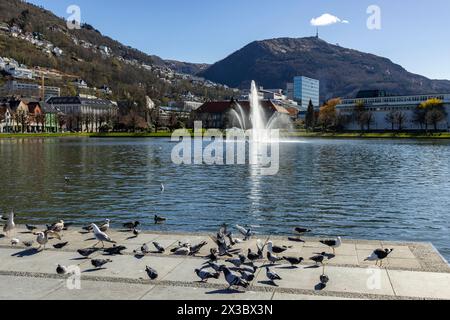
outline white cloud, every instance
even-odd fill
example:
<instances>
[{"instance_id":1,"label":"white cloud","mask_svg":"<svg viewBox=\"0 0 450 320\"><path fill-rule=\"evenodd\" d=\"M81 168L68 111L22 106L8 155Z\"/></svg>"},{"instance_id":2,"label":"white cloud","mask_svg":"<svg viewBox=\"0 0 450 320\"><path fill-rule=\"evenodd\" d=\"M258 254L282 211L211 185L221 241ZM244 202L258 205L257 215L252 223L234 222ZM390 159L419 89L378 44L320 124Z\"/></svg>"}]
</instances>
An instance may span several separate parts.
<instances>
[{"instance_id":1,"label":"white cloud","mask_svg":"<svg viewBox=\"0 0 450 320\"><path fill-rule=\"evenodd\" d=\"M324 14L323 14L319 17L311 19L311 22L310 22L312 26L326 26L338 23L348 24L350 22L347 20L342 20L339 18L333 15L326 13Z\"/></svg>"}]
</instances>

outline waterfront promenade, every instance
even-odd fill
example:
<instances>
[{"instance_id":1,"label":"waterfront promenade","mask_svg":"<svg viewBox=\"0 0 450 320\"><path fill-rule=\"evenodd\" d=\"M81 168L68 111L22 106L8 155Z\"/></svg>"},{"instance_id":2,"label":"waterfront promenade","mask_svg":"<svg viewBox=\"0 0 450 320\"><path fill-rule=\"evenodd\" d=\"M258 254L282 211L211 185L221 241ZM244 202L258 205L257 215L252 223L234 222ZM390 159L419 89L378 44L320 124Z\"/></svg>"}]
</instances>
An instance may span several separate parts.
<instances>
[{"instance_id":1,"label":"waterfront promenade","mask_svg":"<svg viewBox=\"0 0 450 320\"><path fill-rule=\"evenodd\" d=\"M104 269L94 271L89 259L84 259L75 251L93 246L96 242L90 233L81 234L79 229L74 227L62 233L62 240L52 239L47 246L47 250L39 252L32 248L25 248L22 244L12 247L7 237L0 238L0 299L51 299L172 299L179 300L238 299L265 300L288 299L292 300L319 299L450 299L450 267L430 243L405 243L343 239L343 245L336 250L336 257L326 261L325 272L331 280L325 289L319 290L318 283L323 268L316 268L308 258L323 251L330 252L328 248L319 243L318 239L305 238L306 243L290 242L287 237L259 236L236 246L246 253L248 248L256 251L256 238L265 242L271 240L277 245L293 246L283 255L304 257L305 261L297 268L291 268L286 264L281 263L271 268L283 278L276 287L267 282L265 268L257 270L255 279L247 289L240 292L226 290L227 285L223 276L200 284L194 270L203 264L210 248L215 246L208 235L190 234L144 233L135 238L132 233L109 229L108 233L118 244L128 247L121 256L103 256L102 250L97 252L91 258L108 258L112 260ZM56 275L57 264L68 266L78 266L81 271L81 289L68 290L65 276ZM196 244L204 240L209 242L196 257L175 256L169 252L180 241ZM393 253L385 260L383 268L375 267L375 262L364 262L365 258L378 248L394 248ZM152 253L142 257L132 253L147 242L152 250L154 240L167 248L165 254ZM36 240L35 236L19 226L14 236L22 241ZM145 270L146 265L156 269L159 274L158 280L150 281ZM53 244L69 241L68 245L60 250L54 249ZM267 265L267 261L256 262L257 266Z\"/></svg>"}]
</instances>

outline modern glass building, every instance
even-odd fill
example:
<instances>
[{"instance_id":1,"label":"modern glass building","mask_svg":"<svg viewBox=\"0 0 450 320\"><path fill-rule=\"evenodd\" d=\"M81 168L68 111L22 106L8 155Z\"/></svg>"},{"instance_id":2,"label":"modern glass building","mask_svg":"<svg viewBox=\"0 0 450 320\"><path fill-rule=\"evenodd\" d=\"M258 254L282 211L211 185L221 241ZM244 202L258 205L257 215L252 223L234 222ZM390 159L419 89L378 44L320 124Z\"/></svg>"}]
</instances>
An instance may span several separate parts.
<instances>
[{"instance_id":1,"label":"modern glass building","mask_svg":"<svg viewBox=\"0 0 450 320\"><path fill-rule=\"evenodd\" d=\"M302 107L307 108L311 99L314 107L318 108L320 105L319 99L320 95L320 81L318 80L302 76L297 76L299 77L294 77L294 100L298 102Z\"/></svg>"}]
</instances>

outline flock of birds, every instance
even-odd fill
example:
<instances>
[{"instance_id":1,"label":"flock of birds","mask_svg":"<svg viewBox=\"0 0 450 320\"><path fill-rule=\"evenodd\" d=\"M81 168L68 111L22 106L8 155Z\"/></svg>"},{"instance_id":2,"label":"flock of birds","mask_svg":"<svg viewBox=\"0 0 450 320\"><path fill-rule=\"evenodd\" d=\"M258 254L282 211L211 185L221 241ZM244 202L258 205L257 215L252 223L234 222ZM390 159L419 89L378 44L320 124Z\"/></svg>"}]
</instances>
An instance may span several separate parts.
<instances>
[{"instance_id":1,"label":"flock of birds","mask_svg":"<svg viewBox=\"0 0 450 320\"><path fill-rule=\"evenodd\" d=\"M215 236L209 236L215 245L206 257L207 261L194 271L202 283L212 279L219 279L222 272L229 286L228 289L241 287L246 289L254 279L258 269L265 268L267 280L270 284L277 286L276 282L283 279L272 269L276 264L285 261L294 269L304 261L304 257L290 256L285 254L292 246L279 246L270 241L264 244L260 240L256 240L256 252L249 248L245 255L236 245L252 238L256 234L251 229L236 225L236 229L243 238L235 238L227 226L223 225ZM92 255L100 250L107 256L121 255L127 248L114 242L107 233L110 227L110 220L107 219L104 223L98 225L94 223L82 228L82 233L92 233L98 242L93 247L77 250L78 254L85 258L90 260L94 270L104 269L106 264L114 262L110 259L90 259ZM30 225L26 225L27 230L36 236L36 241L39 246L38 250L45 250L50 238L62 240L62 233L72 225L61 220L51 225L47 225L44 231L37 231L38 227ZM325 274L326 261L335 256L337 248L341 247L342 243L341 236L334 239L321 240L320 242L331 249L333 254L322 253L308 258L318 267L322 266L323 270L319 280L321 288L325 288L331 279ZM187 243L180 242L169 251L175 255L196 256L207 244L206 240L194 245ZM151 244L155 250L145 243L140 248L134 251L135 256L140 258L149 254L164 254L167 249L159 243L155 241ZM12 211L8 217L0 216L0 220L5 220L3 230L6 235L11 238L11 246L20 245L20 240L10 237L16 226L14 220L15 216ZM383 262L394 249L376 249L365 261L376 261L376 265L382 266ZM134 237L138 237L141 232L139 229L140 221L123 223L123 227L129 232L133 233ZM311 230L299 227L294 229L296 236L287 238L293 242L305 242L300 238L305 234L311 232ZM154 280L158 278L158 271L147 265L145 271L150 279ZM58 264L56 272L61 275L69 273L68 268ZM156 224L164 223L166 219L155 214L154 219ZM68 242L61 242L52 246L56 249L61 249L68 245ZM22 242L27 247L34 246L34 241ZM256 263L268 260L269 264L257 266ZM111 243L112 247L105 248L105 243ZM229 266L223 264L224 260ZM96 247L101 244L101 248Z\"/></svg>"}]
</instances>

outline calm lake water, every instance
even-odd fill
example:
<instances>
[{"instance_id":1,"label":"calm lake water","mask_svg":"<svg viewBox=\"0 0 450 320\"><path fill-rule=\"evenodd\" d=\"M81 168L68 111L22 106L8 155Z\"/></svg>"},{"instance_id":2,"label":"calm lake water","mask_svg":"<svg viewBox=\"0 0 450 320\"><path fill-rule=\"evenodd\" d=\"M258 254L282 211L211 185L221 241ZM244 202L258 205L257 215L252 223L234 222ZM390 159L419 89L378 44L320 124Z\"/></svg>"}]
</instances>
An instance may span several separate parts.
<instances>
[{"instance_id":1,"label":"calm lake water","mask_svg":"<svg viewBox=\"0 0 450 320\"><path fill-rule=\"evenodd\" d=\"M315 236L337 236L370 239L420 241L431 241L449 261L450 259L450 142L397 140L326 140L314 139L282 144L280 152L281 160L279 175L273 176L255 176L249 166L179 166L172 164L170 157L173 145L168 139L0 139L0 208L2 215L13 209L20 215L18 222L48 223L60 218L80 224L111 218L116 226L127 220L140 220L148 230L171 231L215 231L221 223L250 225L262 234L287 234L295 225L313 228ZM154 213L170 218L165 225L153 225ZM160 182L165 183L165 193L160 192ZM71 177L70 184L65 183L64 176Z\"/></svg>"}]
</instances>

